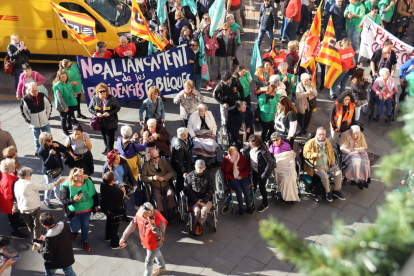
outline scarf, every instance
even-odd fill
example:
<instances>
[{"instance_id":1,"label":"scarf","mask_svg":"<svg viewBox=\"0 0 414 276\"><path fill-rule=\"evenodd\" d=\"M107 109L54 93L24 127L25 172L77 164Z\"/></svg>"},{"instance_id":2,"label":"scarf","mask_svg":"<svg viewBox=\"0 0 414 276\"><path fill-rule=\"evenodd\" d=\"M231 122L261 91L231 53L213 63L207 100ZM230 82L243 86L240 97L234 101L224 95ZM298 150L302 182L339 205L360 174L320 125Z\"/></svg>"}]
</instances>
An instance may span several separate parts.
<instances>
[{"instance_id":1,"label":"scarf","mask_svg":"<svg viewBox=\"0 0 414 276\"><path fill-rule=\"evenodd\" d=\"M235 24L235 20L233 20L233 22L229 24L231 27Z\"/></svg>"},{"instance_id":2,"label":"scarf","mask_svg":"<svg viewBox=\"0 0 414 276\"><path fill-rule=\"evenodd\" d=\"M20 48L20 42L16 44L13 42L9 43L18 49Z\"/></svg>"},{"instance_id":3,"label":"scarf","mask_svg":"<svg viewBox=\"0 0 414 276\"><path fill-rule=\"evenodd\" d=\"M379 62L377 71L379 72L380 69L385 68L390 68L390 63L391 51L389 54L387 59L386 60L383 56L383 54L381 51L381 57L380 62Z\"/></svg>"},{"instance_id":4,"label":"scarf","mask_svg":"<svg viewBox=\"0 0 414 276\"><path fill-rule=\"evenodd\" d=\"M230 158L230 162L233 163L233 175L235 179L238 179L239 175L240 177L240 172L238 168L238 164L237 166L239 159L240 161L240 156L238 152L237 154L237 156L234 160L231 156Z\"/></svg>"},{"instance_id":5,"label":"scarf","mask_svg":"<svg viewBox=\"0 0 414 276\"><path fill-rule=\"evenodd\" d=\"M317 137L315 137L316 144L324 151L326 151L326 139L323 141L319 141Z\"/></svg>"}]
</instances>

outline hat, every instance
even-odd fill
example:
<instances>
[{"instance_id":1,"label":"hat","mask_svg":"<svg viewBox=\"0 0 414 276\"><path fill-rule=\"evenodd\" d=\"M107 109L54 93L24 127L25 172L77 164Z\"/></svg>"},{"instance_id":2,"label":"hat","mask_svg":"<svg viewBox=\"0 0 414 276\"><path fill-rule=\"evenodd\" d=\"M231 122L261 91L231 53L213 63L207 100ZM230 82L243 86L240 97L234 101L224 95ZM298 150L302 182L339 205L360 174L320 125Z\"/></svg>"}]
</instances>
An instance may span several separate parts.
<instances>
[{"instance_id":1,"label":"hat","mask_svg":"<svg viewBox=\"0 0 414 276\"><path fill-rule=\"evenodd\" d=\"M145 212L146 211L152 212L154 211L154 207L153 206L150 202L147 202L142 205L142 206Z\"/></svg>"},{"instance_id":2,"label":"hat","mask_svg":"<svg viewBox=\"0 0 414 276\"><path fill-rule=\"evenodd\" d=\"M184 135L189 133L189 129L187 128L181 127L177 129L177 135L178 137L182 137Z\"/></svg>"},{"instance_id":3,"label":"hat","mask_svg":"<svg viewBox=\"0 0 414 276\"><path fill-rule=\"evenodd\" d=\"M195 162L195 166L199 168L205 168L206 164L205 166L205 161L203 160L199 159Z\"/></svg>"}]
</instances>

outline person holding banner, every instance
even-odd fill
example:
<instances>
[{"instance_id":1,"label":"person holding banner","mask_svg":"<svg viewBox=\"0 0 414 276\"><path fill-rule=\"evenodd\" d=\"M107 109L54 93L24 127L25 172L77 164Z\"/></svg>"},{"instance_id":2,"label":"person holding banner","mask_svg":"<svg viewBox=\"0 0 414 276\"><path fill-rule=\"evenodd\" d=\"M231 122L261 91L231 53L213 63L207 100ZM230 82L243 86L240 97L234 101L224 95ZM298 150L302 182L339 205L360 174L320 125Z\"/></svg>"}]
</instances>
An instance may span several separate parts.
<instances>
[{"instance_id":1,"label":"person holding banner","mask_svg":"<svg viewBox=\"0 0 414 276\"><path fill-rule=\"evenodd\" d=\"M118 46L114 49L114 53L113 58L131 58L136 57L137 52L136 49L136 45L133 43L128 43L128 39L123 35L119 37L120 46Z\"/></svg>"},{"instance_id":2,"label":"person holding banner","mask_svg":"<svg viewBox=\"0 0 414 276\"><path fill-rule=\"evenodd\" d=\"M191 31L192 31L192 29L189 22L187 18L186 19L181 11L176 11L175 14L175 18L176 22L174 26L173 27L173 40L175 44L175 45L179 45L179 41L180 35L183 29L186 27Z\"/></svg>"},{"instance_id":3,"label":"person holding banner","mask_svg":"<svg viewBox=\"0 0 414 276\"><path fill-rule=\"evenodd\" d=\"M109 87L103 83L99 83L96 87L96 94L91 100L89 107L89 112L93 115L99 117L101 135L105 145L105 149L101 153L105 155L110 151L114 149L113 148L115 137L115 133L118 127L118 118L117 114L121 109L120 105L115 97L110 94Z\"/></svg>"},{"instance_id":4,"label":"person holding banner","mask_svg":"<svg viewBox=\"0 0 414 276\"><path fill-rule=\"evenodd\" d=\"M370 12L365 15L359 26L362 30L365 20L366 22L367 17L368 17L372 20L377 24L381 26L382 27L384 27L381 20L381 16L377 13L379 13L379 7L375 4L374 4L370 6ZM367 1L367 2L371 3L368 1Z\"/></svg>"},{"instance_id":5,"label":"person holding banner","mask_svg":"<svg viewBox=\"0 0 414 276\"><path fill-rule=\"evenodd\" d=\"M96 52L94 52L93 57L98 58L105 58L109 59L112 58L112 52L107 49L107 45L105 42L101 41L99 41L96 46Z\"/></svg>"},{"instance_id":6,"label":"person holding banner","mask_svg":"<svg viewBox=\"0 0 414 276\"><path fill-rule=\"evenodd\" d=\"M388 68L383 68L379 70L380 76L376 79L372 86L372 90L376 93L375 100L377 104L377 117L372 121L376 122L380 122L380 115L382 115L384 106L385 104L386 108L385 114L387 117L386 123L390 123L392 120L391 116L392 114L392 101L393 95L397 93L396 87L397 87L393 77L390 77L390 73Z\"/></svg>"},{"instance_id":7,"label":"person holding banner","mask_svg":"<svg viewBox=\"0 0 414 276\"><path fill-rule=\"evenodd\" d=\"M179 38L179 45L186 44L190 49L190 42L193 38L193 34L192 36L190 29L188 28L190 27L184 26L181 31L181 34Z\"/></svg>"},{"instance_id":8,"label":"person holding banner","mask_svg":"<svg viewBox=\"0 0 414 276\"><path fill-rule=\"evenodd\" d=\"M164 105L162 99L158 96L160 95L160 91L158 87L154 86L151 86L147 93L147 99L144 100L140 109L139 112L140 125L144 125L147 121L149 119L154 118L159 123L165 123L165 112ZM146 112L145 119L144 118L144 111Z\"/></svg>"}]
</instances>

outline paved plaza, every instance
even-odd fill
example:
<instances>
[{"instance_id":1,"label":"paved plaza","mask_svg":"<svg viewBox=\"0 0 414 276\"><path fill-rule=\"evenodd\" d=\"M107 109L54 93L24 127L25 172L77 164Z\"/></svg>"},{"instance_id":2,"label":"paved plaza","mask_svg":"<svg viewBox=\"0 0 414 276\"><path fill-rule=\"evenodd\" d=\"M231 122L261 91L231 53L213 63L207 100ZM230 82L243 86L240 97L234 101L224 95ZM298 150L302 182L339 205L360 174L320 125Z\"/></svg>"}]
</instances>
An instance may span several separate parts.
<instances>
[{"instance_id":1,"label":"paved plaza","mask_svg":"<svg viewBox=\"0 0 414 276\"><path fill-rule=\"evenodd\" d=\"M385 194L388 188L374 176L369 188L361 190L356 187L348 185L343 186L343 193L346 197L346 201L334 200L331 204L324 200L320 203L315 202L312 197L302 196L301 202L291 206L270 198L268 209L262 213L255 211L253 215L225 215L219 214L219 227L216 233L206 226L201 237L187 236L185 229L185 222L175 222L168 225L164 245L160 248L167 263L168 275L182 276L200 275L299 275L294 264L282 260L280 255L259 236L259 221L272 216L282 222L302 240L328 246L332 238L332 219L338 218L343 220L347 228L360 232L376 218L378 206L384 202ZM91 247L90 252L84 253L79 240L73 243L75 258L74 270L79 276L134 275L142 275L144 270L144 260L146 252L142 247L137 233L132 234L127 241L128 246L121 250L111 250L110 245L104 241L105 220L97 220L90 223L89 243ZM21 165L33 168L34 172L32 180L45 185L45 180L41 172L41 162L36 158L32 133L20 112L20 102L14 98L14 79L2 71L0 75L0 119L3 129L9 131L15 139L19 155L18 160ZM367 114L361 114L361 121L365 126L364 132L372 162L372 172L375 173L380 157L392 152L394 145L388 135L392 128L401 126L401 122L385 123L369 123ZM44 275L44 267L41 255L31 250L31 239L21 240L12 239L8 252L18 252L22 254L21 259L14 264L12 275ZM91 176L99 193L102 167L107 158L101 154L103 146L100 133L92 130L89 126L89 120L81 120L81 124L90 135L93 144L92 153L94 157L95 173ZM327 89L318 95L318 110L313 115L309 131L315 131L319 125L329 129L329 118L334 102L329 98ZM252 29L255 24L253 11L249 11L245 39L250 42L244 42L237 54L240 62L249 69L254 37L258 35ZM134 132L139 133L138 110L142 101L121 103L122 108L119 113L119 127L125 124L131 125ZM176 130L182 124L179 115L179 106L172 103L173 95L168 95L165 104L167 122L166 127L172 136L176 135ZM32 68L45 76L50 98L52 93L51 84L57 70L57 64L32 64ZM51 124L54 140L64 143L65 137L62 132L58 113L55 108L52 113ZM202 89L202 93L219 126L220 124L219 106L212 96L212 92ZM49 211L42 202L40 210L52 212L56 220L68 222L61 203L53 199L56 209ZM7 216L0 214L0 234L10 235ZM130 218L136 215L132 198L128 205L127 213ZM81 106L83 115L91 117L85 102ZM269 43L266 37L261 49L267 49ZM126 228L127 223L121 222L120 233ZM252 95L253 111L255 107L256 96ZM297 137L296 142L304 141L305 137ZM69 169L65 166L64 177L68 175ZM258 192L256 202L261 202L261 196ZM220 211L224 204L222 200L219 204ZM27 228L22 232L28 234ZM253 83L250 92L253 94ZM294 149L297 151L297 142Z\"/></svg>"}]
</instances>

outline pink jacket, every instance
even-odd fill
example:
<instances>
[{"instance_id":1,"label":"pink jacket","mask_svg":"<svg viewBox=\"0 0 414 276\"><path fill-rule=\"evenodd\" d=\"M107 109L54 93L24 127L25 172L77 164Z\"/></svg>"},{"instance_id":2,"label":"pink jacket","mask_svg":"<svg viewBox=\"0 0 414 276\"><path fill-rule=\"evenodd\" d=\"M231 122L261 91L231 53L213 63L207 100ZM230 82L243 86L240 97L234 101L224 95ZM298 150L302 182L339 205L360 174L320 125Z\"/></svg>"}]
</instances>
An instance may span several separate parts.
<instances>
[{"instance_id":1,"label":"pink jacket","mask_svg":"<svg viewBox=\"0 0 414 276\"><path fill-rule=\"evenodd\" d=\"M205 36L203 37L205 46L205 51L207 56L211 56L215 54L216 49L220 48L216 38L215 37L211 38ZM214 40L213 44L212 41L212 40Z\"/></svg>"},{"instance_id":2,"label":"pink jacket","mask_svg":"<svg viewBox=\"0 0 414 276\"><path fill-rule=\"evenodd\" d=\"M384 97L389 96L387 95L391 96L396 93L397 94L395 81L391 75L385 83L382 77L378 77L375 81L373 85L372 84L372 89L376 94L378 97L380 94ZM389 89L388 90L388 93L387 93L385 88Z\"/></svg>"},{"instance_id":3,"label":"pink jacket","mask_svg":"<svg viewBox=\"0 0 414 276\"><path fill-rule=\"evenodd\" d=\"M25 90L25 86L27 78L25 73L24 72L20 74L19 81L16 93L16 95L21 95L22 97L26 95L24 95ZM41 74L35 71L32 71L32 73L31 78L36 81L37 85L43 85L46 80Z\"/></svg>"}]
</instances>

